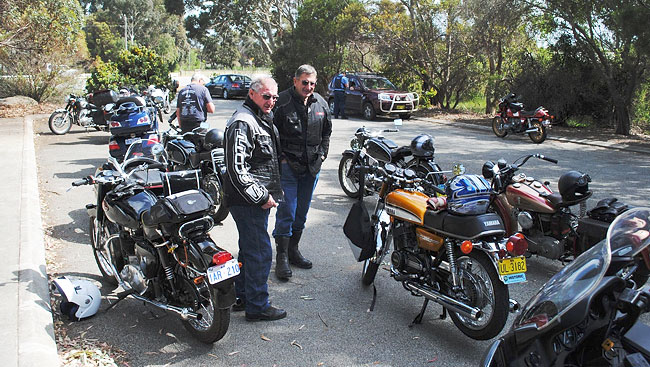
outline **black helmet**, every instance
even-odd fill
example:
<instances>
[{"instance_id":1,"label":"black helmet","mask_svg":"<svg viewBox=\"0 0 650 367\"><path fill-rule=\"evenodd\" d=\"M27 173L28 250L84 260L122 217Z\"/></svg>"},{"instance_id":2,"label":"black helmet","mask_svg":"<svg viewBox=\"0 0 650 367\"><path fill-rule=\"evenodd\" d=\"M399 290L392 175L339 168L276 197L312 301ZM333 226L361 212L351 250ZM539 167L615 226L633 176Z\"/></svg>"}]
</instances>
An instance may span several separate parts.
<instances>
[{"instance_id":1,"label":"black helmet","mask_svg":"<svg viewBox=\"0 0 650 367\"><path fill-rule=\"evenodd\" d=\"M411 142L410 148L413 156L418 157L430 158L434 156L435 147L434 146L434 138L427 134L422 134L415 137Z\"/></svg>"},{"instance_id":2,"label":"black helmet","mask_svg":"<svg viewBox=\"0 0 650 367\"><path fill-rule=\"evenodd\" d=\"M216 129L211 129L206 133L204 141L204 147L210 150L217 148L223 148L224 134L222 130L214 128Z\"/></svg>"},{"instance_id":3,"label":"black helmet","mask_svg":"<svg viewBox=\"0 0 650 367\"><path fill-rule=\"evenodd\" d=\"M591 193L588 188L588 184L591 180L590 175L576 171L570 171L563 174L558 181L558 188L563 200L566 201L574 201L590 195Z\"/></svg>"},{"instance_id":4,"label":"black helmet","mask_svg":"<svg viewBox=\"0 0 650 367\"><path fill-rule=\"evenodd\" d=\"M482 168L482 174L484 178L489 179L493 178L494 176L494 168L495 164L491 161L486 161L488 162L485 162Z\"/></svg>"}]
</instances>

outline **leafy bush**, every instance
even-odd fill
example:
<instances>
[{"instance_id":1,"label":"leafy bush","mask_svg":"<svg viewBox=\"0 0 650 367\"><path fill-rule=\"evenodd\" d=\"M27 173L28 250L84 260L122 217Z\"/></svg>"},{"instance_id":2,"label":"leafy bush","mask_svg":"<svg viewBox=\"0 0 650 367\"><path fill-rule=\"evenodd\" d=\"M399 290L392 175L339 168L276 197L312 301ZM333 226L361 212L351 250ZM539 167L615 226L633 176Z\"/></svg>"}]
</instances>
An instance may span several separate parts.
<instances>
[{"instance_id":1,"label":"leafy bush","mask_svg":"<svg viewBox=\"0 0 650 367\"><path fill-rule=\"evenodd\" d=\"M104 62L98 58L95 63L95 69L86 83L86 89L90 92L103 89L117 89L124 86L128 86L136 89L145 88L150 85L165 86L171 90L171 80L168 64L159 56L154 51L142 46L133 46L128 50L122 50L115 61Z\"/></svg>"}]
</instances>

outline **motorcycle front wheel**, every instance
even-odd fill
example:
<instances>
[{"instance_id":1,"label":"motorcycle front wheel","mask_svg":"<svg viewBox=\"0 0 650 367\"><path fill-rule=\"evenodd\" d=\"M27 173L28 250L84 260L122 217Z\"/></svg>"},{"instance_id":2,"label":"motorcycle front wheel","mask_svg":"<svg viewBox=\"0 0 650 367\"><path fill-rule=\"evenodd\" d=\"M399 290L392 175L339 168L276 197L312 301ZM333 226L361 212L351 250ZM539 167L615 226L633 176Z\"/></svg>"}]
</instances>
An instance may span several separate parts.
<instances>
[{"instance_id":1,"label":"motorcycle front wheel","mask_svg":"<svg viewBox=\"0 0 650 367\"><path fill-rule=\"evenodd\" d=\"M48 125L53 134L59 135L63 135L67 133L71 129L72 119L71 115L66 111L57 111L52 113L49 119Z\"/></svg>"},{"instance_id":2,"label":"motorcycle front wheel","mask_svg":"<svg viewBox=\"0 0 650 367\"><path fill-rule=\"evenodd\" d=\"M89 234L95 260L102 275L103 280L107 283L116 286L118 282L114 274L111 264L121 254L112 254L108 242L109 237L119 232L117 228L112 222L104 221L98 229L95 217L90 217L89 230ZM115 263L116 268L120 268L119 264ZM117 241L120 239L116 238L112 241Z\"/></svg>"},{"instance_id":3,"label":"motorcycle front wheel","mask_svg":"<svg viewBox=\"0 0 650 367\"><path fill-rule=\"evenodd\" d=\"M502 117L498 116L497 116L493 118L492 123L492 129L494 133L497 137L503 138L504 137L508 134L507 130L505 126L505 121Z\"/></svg>"},{"instance_id":4,"label":"motorcycle front wheel","mask_svg":"<svg viewBox=\"0 0 650 367\"><path fill-rule=\"evenodd\" d=\"M358 198L361 192L360 187L359 171L354 167L355 163L353 160L353 156L349 155L344 155L341 160L339 165L338 174L339 182L341 187L347 196L351 198ZM350 169L353 169L349 177L347 174Z\"/></svg>"},{"instance_id":5,"label":"motorcycle front wheel","mask_svg":"<svg viewBox=\"0 0 650 367\"><path fill-rule=\"evenodd\" d=\"M547 127L544 126L541 121L538 121L531 123L532 128L536 128L537 130L538 131L528 133L529 137L534 143L539 144L545 141L545 140L547 136Z\"/></svg>"},{"instance_id":6,"label":"motorcycle front wheel","mask_svg":"<svg viewBox=\"0 0 650 367\"><path fill-rule=\"evenodd\" d=\"M450 315L455 325L466 335L476 340L485 340L495 337L503 328L506 322L509 310L509 294L507 286L500 280L494 265L486 253L479 251L472 251L467 256L458 252L457 265L461 281L461 292L457 293L455 298L471 306L481 310L481 315L476 320L457 312L450 311Z\"/></svg>"},{"instance_id":7,"label":"motorcycle front wheel","mask_svg":"<svg viewBox=\"0 0 650 367\"><path fill-rule=\"evenodd\" d=\"M204 177L201 183L203 189L209 194L213 201L216 207L215 212L212 217L216 223L220 223L228 217L229 210L225 202L224 191L221 183L217 176L213 172Z\"/></svg>"},{"instance_id":8,"label":"motorcycle front wheel","mask_svg":"<svg viewBox=\"0 0 650 367\"><path fill-rule=\"evenodd\" d=\"M182 320L183 325L193 337L202 342L208 344L213 343L223 338L229 328L230 318L230 308L218 309L217 290L208 284L206 280L198 284L188 279L184 279L184 291L183 298L191 303L191 308L201 316L200 320L194 319Z\"/></svg>"}]
</instances>

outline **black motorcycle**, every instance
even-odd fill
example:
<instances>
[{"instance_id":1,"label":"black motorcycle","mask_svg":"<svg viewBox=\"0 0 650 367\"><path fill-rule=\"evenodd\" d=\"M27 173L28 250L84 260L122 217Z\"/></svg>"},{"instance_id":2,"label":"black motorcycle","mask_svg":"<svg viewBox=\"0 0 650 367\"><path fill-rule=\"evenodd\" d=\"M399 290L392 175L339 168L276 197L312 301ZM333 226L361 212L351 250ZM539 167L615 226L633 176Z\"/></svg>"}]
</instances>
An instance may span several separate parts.
<instances>
[{"instance_id":1,"label":"black motorcycle","mask_svg":"<svg viewBox=\"0 0 650 367\"><path fill-rule=\"evenodd\" d=\"M102 169L95 175L73 182L73 186L93 184L96 189L95 202L86 206L90 219L89 233L95 258L104 280L108 283L120 286L126 291L120 295L120 301L128 296L176 314L180 317L185 328L197 339L206 343L212 343L221 339L228 330L230 319L230 308L235 302L234 279L240 272L238 264L229 252L217 246L208 234L214 224L212 217L213 203L208 194L198 188L175 192L170 185L165 188L165 195L160 196L147 189L149 176L159 181L161 174L152 174L165 166L148 157L127 158L121 165L112 157L107 160L111 169ZM163 182L169 182L170 177L164 177Z\"/></svg>"},{"instance_id":2,"label":"black motorcycle","mask_svg":"<svg viewBox=\"0 0 650 367\"><path fill-rule=\"evenodd\" d=\"M89 95L90 99L72 94L68 95L65 100L66 104L65 108L56 110L50 115L48 123L50 130L57 135L63 135L70 131L72 124L83 127L87 129L91 128L104 131L108 129L108 125L106 116L111 108L111 104L116 102L118 97L114 91L106 90Z\"/></svg>"},{"instance_id":3,"label":"black motorcycle","mask_svg":"<svg viewBox=\"0 0 650 367\"><path fill-rule=\"evenodd\" d=\"M221 222L228 216L229 211L225 201L223 186L223 178L226 170L223 143L223 131L219 129L213 129L207 130L198 128L191 132L181 134L180 128L172 124L175 113L169 118L170 130L162 134L162 142L164 146L165 155L172 171L185 170L198 170L201 176L200 180L202 189L209 193L215 205L215 210L212 216L216 224Z\"/></svg>"},{"instance_id":4,"label":"black motorcycle","mask_svg":"<svg viewBox=\"0 0 650 367\"><path fill-rule=\"evenodd\" d=\"M434 154L433 138L427 135L421 135L413 139L411 146L399 146L393 141L382 136L382 132L398 132L398 129L370 130L362 126L356 131L355 136L350 143L351 149L345 150L339 164L338 175L340 185L346 195L352 198L361 198L366 195L377 194L381 186L381 179L375 175L378 171L374 167L382 167L387 163L391 163L400 168L410 168L421 178L428 178L421 183L436 186L444 183L445 178L439 166L435 161Z\"/></svg>"},{"instance_id":5,"label":"black motorcycle","mask_svg":"<svg viewBox=\"0 0 650 367\"><path fill-rule=\"evenodd\" d=\"M650 288L646 287L639 289L632 276L638 269L637 256L643 257L646 265L650 266L649 250L650 244L650 208L635 208L627 211L616 218L608 230L607 238L585 252L549 280L529 301L515 320L511 330L506 335L492 343L480 365L488 367L507 366L647 366L650 362L649 327L639 320L639 316L650 311Z\"/></svg>"}]
</instances>

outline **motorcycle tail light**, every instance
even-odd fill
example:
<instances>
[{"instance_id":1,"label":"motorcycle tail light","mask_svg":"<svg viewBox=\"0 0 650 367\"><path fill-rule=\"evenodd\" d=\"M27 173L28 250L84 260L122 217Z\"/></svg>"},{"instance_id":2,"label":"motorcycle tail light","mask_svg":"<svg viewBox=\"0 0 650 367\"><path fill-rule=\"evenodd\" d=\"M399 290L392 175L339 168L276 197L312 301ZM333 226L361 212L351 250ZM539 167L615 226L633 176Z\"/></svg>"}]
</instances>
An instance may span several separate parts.
<instances>
[{"instance_id":1,"label":"motorcycle tail light","mask_svg":"<svg viewBox=\"0 0 650 367\"><path fill-rule=\"evenodd\" d=\"M473 247L473 243L471 241L467 240L466 240L462 242L461 246L461 250L464 254L468 254L472 251Z\"/></svg>"},{"instance_id":2,"label":"motorcycle tail light","mask_svg":"<svg viewBox=\"0 0 650 367\"><path fill-rule=\"evenodd\" d=\"M517 233L511 236L510 236L506 244L506 248L508 252L509 252L515 256L522 256L526 251L528 247L527 241L522 233Z\"/></svg>"},{"instance_id":3,"label":"motorcycle tail light","mask_svg":"<svg viewBox=\"0 0 650 367\"><path fill-rule=\"evenodd\" d=\"M110 123L110 127L114 128L118 127L117 128L121 127L121 124L120 123L116 121L113 121Z\"/></svg>"},{"instance_id":4,"label":"motorcycle tail light","mask_svg":"<svg viewBox=\"0 0 650 367\"><path fill-rule=\"evenodd\" d=\"M220 265L225 263L228 261L233 259L232 255L229 252L225 251L221 251L213 255L212 262L215 265Z\"/></svg>"},{"instance_id":5,"label":"motorcycle tail light","mask_svg":"<svg viewBox=\"0 0 650 367\"><path fill-rule=\"evenodd\" d=\"M109 144L109 151L115 150L119 150L120 148L119 144L115 141L111 141Z\"/></svg>"}]
</instances>

